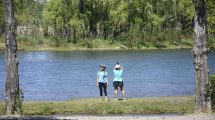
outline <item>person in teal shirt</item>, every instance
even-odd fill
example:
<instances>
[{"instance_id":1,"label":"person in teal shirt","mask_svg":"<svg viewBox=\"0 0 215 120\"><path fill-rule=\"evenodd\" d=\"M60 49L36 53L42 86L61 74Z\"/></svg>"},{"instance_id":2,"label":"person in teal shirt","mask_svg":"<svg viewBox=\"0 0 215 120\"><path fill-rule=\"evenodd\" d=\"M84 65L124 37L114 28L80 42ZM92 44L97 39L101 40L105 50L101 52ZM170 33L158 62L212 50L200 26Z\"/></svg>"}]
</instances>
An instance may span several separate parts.
<instances>
[{"instance_id":1,"label":"person in teal shirt","mask_svg":"<svg viewBox=\"0 0 215 120\"><path fill-rule=\"evenodd\" d=\"M113 83L114 91L114 95L117 99L118 95L118 87L120 87L124 101L125 99L125 94L124 85L122 77L123 71L123 67L118 63L117 63L114 68L113 70L114 76Z\"/></svg>"},{"instance_id":2,"label":"person in teal shirt","mask_svg":"<svg viewBox=\"0 0 215 120\"><path fill-rule=\"evenodd\" d=\"M105 71L106 67L106 66L101 64L100 67L100 69L97 74L96 85L98 88L99 86L100 93L100 97L104 96L103 95L103 91L104 91L105 97L105 101L107 101L107 89L108 83L107 72Z\"/></svg>"}]
</instances>

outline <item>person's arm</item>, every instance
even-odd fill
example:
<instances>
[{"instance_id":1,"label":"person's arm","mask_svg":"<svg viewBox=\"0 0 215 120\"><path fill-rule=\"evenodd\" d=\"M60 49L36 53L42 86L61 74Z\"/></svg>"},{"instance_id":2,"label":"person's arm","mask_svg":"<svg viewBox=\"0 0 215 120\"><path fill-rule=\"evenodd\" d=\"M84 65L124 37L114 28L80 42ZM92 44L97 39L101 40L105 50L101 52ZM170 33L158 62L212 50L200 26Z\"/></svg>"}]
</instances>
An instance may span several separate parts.
<instances>
[{"instance_id":1,"label":"person's arm","mask_svg":"<svg viewBox=\"0 0 215 120\"><path fill-rule=\"evenodd\" d=\"M123 70L123 66L120 65L122 70Z\"/></svg>"},{"instance_id":2,"label":"person's arm","mask_svg":"<svg viewBox=\"0 0 215 120\"><path fill-rule=\"evenodd\" d=\"M107 74L106 72L106 77L107 87L109 84L108 83L108 79Z\"/></svg>"},{"instance_id":3,"label":"person's arm","mask_svg":"<svg viewBox=\"0 0 215 120\"><path fill-rule=\"evenodd\" d=\"M97 88L99 86L98 81L99 81L98 74L97 72L96 83Z\"/></svg>"},{"instance_id":4,"label":"person's arm","mask_svg":"<svg viewBox=\"0 0 215 120\"><path fill-rule=\"evenodd\" d=\"M98 80L99 78L97 76L96 81L96 85L98 88L99 84L98 86Z\"/></svg>"},{"instance_id":5,"label":"person's arm","mask_svg":"<svg viewBox=\"0 0 215 120\"><path fill-rule=\"evenodd\" d=\"M124 66L120 65L121 70L124 71L123 67Z\"/></svg>"},{"instance_id":6,"label":"person's arm","mask_svg":"<svg viewBox=\"0 0 215 120\"><path fill-rule=\"evenodd\" d=\"M107 87L109 85L108 80L108 78L106 78L107 83Z\"/></svg>"}]
</instances>

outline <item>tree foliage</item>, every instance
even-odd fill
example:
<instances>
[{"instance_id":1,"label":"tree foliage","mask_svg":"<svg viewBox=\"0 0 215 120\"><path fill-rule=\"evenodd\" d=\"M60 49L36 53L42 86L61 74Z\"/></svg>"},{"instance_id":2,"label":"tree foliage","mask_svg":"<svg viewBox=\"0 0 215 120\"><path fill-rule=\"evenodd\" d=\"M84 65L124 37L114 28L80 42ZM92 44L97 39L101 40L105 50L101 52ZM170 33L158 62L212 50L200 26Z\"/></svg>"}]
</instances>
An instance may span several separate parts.
<instances>
[{"instance_id":1,"label":"tree foliage","mask_svg":"<svg viewBox=\"0 0 215 120\"><path fill-rule=\"evenodd\" d=\"M176 42L180 44L187 41L184 40L192 40L193 23L194 13L194 7L191 0L116 0L43 0L42 4L39 0L15 0L15 15L18 25L31 26L36 29L37 26L42 26L47 36L59 37L66 40L71 43L71 39L76 44L79 40L91 38L100 38L105 40L110 39L113 41L121 41L124 45L135 46L140 44L147 46L154 45L162 43L161 47L165 47L165 41L169 41L170 45ZM209 38L213 38L215 32L213 28L215 24L215 4L214 0L207 0ZM0 17L0 27L2 28L3 17ZM3 4L0 1L0 12L2 13ZM53 28L53 34L49 33L49 28ZM130 45L126 43L130 43L135 45Z\"/></svg>"},{"instance_id":2,"label":"tree foliage","mask_svg":"<svg viewBox=\"0 0 215 120\"><path fill-rule=\"evenodd\" d=\"M4 1L2 0L0 2L0 35L3 31L4 25Z\"/></svg>"}]
</instances>

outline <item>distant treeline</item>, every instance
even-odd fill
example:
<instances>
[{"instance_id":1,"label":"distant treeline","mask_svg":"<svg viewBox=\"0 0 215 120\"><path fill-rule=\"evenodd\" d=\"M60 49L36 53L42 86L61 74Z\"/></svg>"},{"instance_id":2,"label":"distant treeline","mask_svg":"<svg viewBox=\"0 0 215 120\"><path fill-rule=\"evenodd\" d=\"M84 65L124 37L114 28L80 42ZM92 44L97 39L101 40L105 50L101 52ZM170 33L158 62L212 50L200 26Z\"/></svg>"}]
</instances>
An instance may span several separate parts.
<instances>
[{"instance_id":1,"label":"distant treeline","mask_svg":"<svg viewBox=\"0 0 215 120\"><path fill-rule=\"evenodd\" d=\"M154 47L163 48L171 46L183 45L191 46L193 42L192 42L194 10L193 0L14 0L15 4L15 14L17 26L17 41L24 44L26 43L43 44L50 44L56 46L67 43L74 44L82 44L91 47L93 47L88 44L95 39L100 39L104 41L107 41L111 44L119 43L129 48ZM210 46L214 45L215 29L215 0L207 0L208 31L210 40ZM2 36L4 29L4 1L0 0L0 33Z\"/></svg>"}]
</instances>

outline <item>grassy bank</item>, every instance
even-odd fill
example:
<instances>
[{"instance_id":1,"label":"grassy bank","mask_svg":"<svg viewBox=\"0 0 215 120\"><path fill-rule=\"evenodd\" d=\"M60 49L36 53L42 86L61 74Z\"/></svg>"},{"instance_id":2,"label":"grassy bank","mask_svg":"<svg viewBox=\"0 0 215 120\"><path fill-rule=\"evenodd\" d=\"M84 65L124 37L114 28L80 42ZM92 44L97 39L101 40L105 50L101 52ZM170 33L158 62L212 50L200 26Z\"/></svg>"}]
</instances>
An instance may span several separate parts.
<instances>
[{"instance_id":1,"label":"grassy bank","mask_svg":"<svg viewBox=\"0 0 215 120\"><path fill-rule=\"evenodd\" d=\"M188 114L193 113L194 109L194 98L192 97L157 97L153 98L129 98L128 100L124 101L117 101L113 99L109 99L109 101L107 102L101 101L97 98L76 99L72 100L65 101L59 102L36 101L27 101L23 103L23 114L26 115L43 115L64 114L94 114L98 115L119 114ZM3 114L3 111L4 105L2 102L0 108L0 113Z\"/></svg>"},{"instance_id":2,"label":"grassy bank","mask_svg":"<svg viewBox=\"0 0 215 120\"><path fill-rule=\"evenodd\" d=\"M154 49L175 49L188 48L192 48L192 46L181 46L173 45L166 47L161 47L151 46L145 47L147 46L136 47L130 48L125 46L120 43L109 43L106 41L102 41L99 43L103 43L105 44L94 45L95 43L90 44L94 47L88 47L88 45L79 45L83 43L81 43L77 45L72 43L68 43L63 45L55 46L54 46L47 44L28 45L18 43L18 50L21 51L56 51L73 50L137 50ZM0 43L0 51L3 51L5 47L4 44L5 43ZM83 44L85 44L84 42Z\"/></svg>"},{"instance_id":3,"label":"grassy bank","mask_svg":"<svg viewBox=\"0 0 215 120\"><path fill-rule=\"evenodd\" d=\"M176 48L191 48L192 46L192 41L190 40L183 40L180 42L167 41L159 42L149 42L139 43L136 41L131 41L132 45L128 44L128 40L127 42L122 41L118 41L110 39L105 39L107 40L97 38L93 39L83 39L76 42L78 43L74 44L73 42L69 42L64 39L58 38L42 38L34 39L30 37L22 36L17 36L17 38L18 50L29 51L33 50L34 51L41 51L52 50L56 51L63 50L110 50L129 49L166 49L171 48L169 49ZM4 39L1 35L0 40L0 50L4 50Z\"/></svg>"},{"instance_id":4,"label":"grassy bank","mask_svg":"<svg viewBox=\"0 0 215 120\"><path fill-rule=\"evenodd\" d=\"M120 50L124 49L128 50L139 49L137 50L148 49L175 49L188 48L192 48L193 46L193 40L187 39L183 39L180 41L168 40L160 41L149 41L151 40L145 41L141 40L133 41L127 42L129 41L118 41L110 39L105 39L107 40L97 38L91 39L83 39L76 42L78 43L69 42L64 39L52 37L48 38L42 38L34 39L30 37L22 36L17 36L17 38L18 50L23 51L51 51L72 50ZM5 45L4 43L4 39L1 35L0 38L0 51L4 50ZM215 48L215 44L214 40L210 40L209 43L210 48Z\"/></svg>"}]
</instances>

